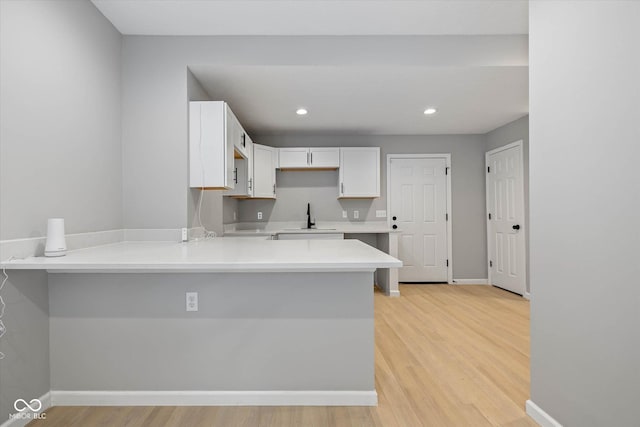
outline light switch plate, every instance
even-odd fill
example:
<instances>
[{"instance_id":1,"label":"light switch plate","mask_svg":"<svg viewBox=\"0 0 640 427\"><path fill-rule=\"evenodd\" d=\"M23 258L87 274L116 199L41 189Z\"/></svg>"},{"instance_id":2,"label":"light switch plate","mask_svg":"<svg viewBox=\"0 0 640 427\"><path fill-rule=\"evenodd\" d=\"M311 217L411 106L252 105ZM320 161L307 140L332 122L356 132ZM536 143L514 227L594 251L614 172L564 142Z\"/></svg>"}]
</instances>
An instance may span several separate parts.
<instances>
[{"instance_id":1,"label":"light switch plate","mask_svg":"<svg viewBox=\"0 0 640 427\"><path fill-rule=\"evenodd\" d=\"M359 219L359 212L358 210L354 210L353 213L353 218L355 219Z\"/></svg>"},{"instance_id":2,"label":"light switch plate","mask_svg":"<svg viewBox=\"0 0 640 427\"><path fill-rule=\"evenodd\" d=\"M386 218L387 216L386 210L376 210L376 217L379 218Z\"/></svg>"},{"instance_id":3,"label":"light switch plate","mask_svg":"<svg viewBox=\"0 0 640 427\"><path fill-rule=\"evenodd\" d=\"M348 214L347 210L343 210L342 213L342 218L348 218Z\"/></svg>"}]
</instances>

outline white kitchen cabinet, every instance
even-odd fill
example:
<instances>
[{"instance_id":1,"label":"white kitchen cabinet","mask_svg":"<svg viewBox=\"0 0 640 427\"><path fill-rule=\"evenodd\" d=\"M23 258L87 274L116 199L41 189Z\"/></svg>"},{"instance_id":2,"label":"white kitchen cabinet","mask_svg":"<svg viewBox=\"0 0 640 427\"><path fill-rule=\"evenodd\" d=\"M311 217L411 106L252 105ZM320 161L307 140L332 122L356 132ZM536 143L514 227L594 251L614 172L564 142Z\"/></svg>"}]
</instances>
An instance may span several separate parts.
<instances>
[{"instance_id":1,"label":"white kitchen cabinet","mask_svg":"<svg viewBox=\"0 0 640 427\"><path fill-rule=\"evenodd\" d=\"M278 148L279 162L279 166L281 169L294 168L307 168L309 163L309 148Z\"/></svg>"},{"instance_id":2,"label":"white kitchen cabinet","mask_svg":"<svg viewBox=\"0 0 640 427\"><path fill-rule=\"evenodd\" d=\"M277 149L259 144L253 144L253 191L252 198L265 198L276 199L276 159Z\"/></svg>"},{"instance_id":3,"label":"white kitchen cabinet","mask_svg":"<svg viewBox=\"0 0 640 427\"><path fill-rule=\"evenodd\" d=\"M248 158L251 154L251 142L250 138L242 126L233 112L228 107L228 117L227 126L233 136L232 136L234 143L234 148L236 152L236 157Z\"/></svg>"},{"instance_id":4,"label":"white kitchen cabinet","mask_svg":"<svg viewBox=\"0 0 640 427\"><path fill-rule=\"evenodd\" d=\"M380 197L380 147L340 147L339 181L338 198L373 198Z\"/></svg>"},{"instance_id":5,"label":"white kitchen cabinet","mask_svg":"<svg viewBox=\"0 0 640 427\"><path fill-rule=\"evenodd\" d=\"M206 189L234 189L237 178L234 157L250 161L249 149L250 139L226 103L222 101L191 101L189 105L189 159L190 163L189 174L190 187ZM247 164L247 172L252 170Z\"/></svg>"},{"instance_id":6,"label":"white kitchen cabinet","mask_svg":"<svg viewBox=\"0 0 640 427\"><path fill-rule=\"evenodd\" d=\"M294 147L292 148L288 147L279 149L279 169L335 169L339 167L339 148L335 147L314 147L310 148Z\"/></svg>"},{"instance_id":7,"label":"white kitchen cabinet","mask_svg":"<svg viewBox=\"0 0 640 427\"><path fill-rule=\"evenodd\" d=\"M251 155L247 156L247 158L242 158L236 153L234 161L235 165L234 170L234 181L235 185L233 189L225 192L224 196L233 196L239 198L248 198L253 196L254 178L253 156ZM253 150L253 143L247 134L245 143L248 150Z\"/></svg>"},{"instance_id":8,"label":"white kitchen cabinet","mask_svg":"<svg viewBox=\"0 0 640 427\"><path fill-rule=\"evenodd\" d=\"M190 187L206 189L234 189L234 142L232 136L226 132L227 105L223 102L194 101L189 103L189 152L190 166L189 170L190 182Z\"/></svg>"}]
</instances>

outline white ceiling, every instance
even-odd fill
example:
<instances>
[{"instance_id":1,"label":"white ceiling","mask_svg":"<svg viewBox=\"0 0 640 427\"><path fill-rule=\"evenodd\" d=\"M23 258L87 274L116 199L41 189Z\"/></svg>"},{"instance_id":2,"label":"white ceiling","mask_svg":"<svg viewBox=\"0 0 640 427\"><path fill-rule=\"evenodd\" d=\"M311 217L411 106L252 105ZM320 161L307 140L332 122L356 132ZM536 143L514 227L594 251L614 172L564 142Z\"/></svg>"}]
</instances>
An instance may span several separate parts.
<instances>
[{"instance_id":1,"label":"white ceiling","mask_svg":"<svg viewBox=\"0 0 640 427\"><path fill-rule=\"evenodd\" d=\"M484 133L525 115L528 110L527 84L528 67L425 67L351 66L347 67L301 66L268 67L254 66L230 67L191 66L190 69L213 99L226 100L248 131L261 132L387 134L467 134ZM430 106L437 107L438 113L426 117L422 112ZM304 106L309 112L307 116L296 116L295 110Z\"/></svg>"},{"instance_id":2,"label":"white ceiling","mask_svg":"<svg viewBox=\"0 0 640 427\"><path fill-rule=\"evenodd\" d=\"M368 36L364 50L356 50L332 67L320 61L314 66L237 66L188 64L190 69L213 99L228 101L249 132L275 132L389 134L457 134L485 133L528 113L528 63L527 40L528 2L519 0L370 1L365 0L91 0L123 35L295 36ZM438 107L438 114L426 117L422 112L429 106ZM306 117L295 116L295 110L303 105L310 111Z\"/></svg>"},{"instance_id":3,"label":"white ceiling","mask_svg":"<svg viewBox=\"0 0 640 427\"><path fill-rule=\"evenodd\" d=\"M122 34L133 35L471 35L528 34L528 1L522 0L277 0L91 0Z\"/></svg>"}]
</instances>

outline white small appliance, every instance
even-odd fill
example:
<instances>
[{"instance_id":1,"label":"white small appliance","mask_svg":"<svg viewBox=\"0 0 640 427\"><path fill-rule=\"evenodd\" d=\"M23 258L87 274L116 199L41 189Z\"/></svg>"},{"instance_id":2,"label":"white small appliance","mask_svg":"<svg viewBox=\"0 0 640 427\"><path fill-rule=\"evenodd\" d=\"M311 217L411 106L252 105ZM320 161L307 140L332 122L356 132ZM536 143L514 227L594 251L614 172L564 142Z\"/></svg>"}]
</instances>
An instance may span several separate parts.
<instances>
[{"instance_id":1,"label":"white small appliance","mask_svg":"<svg viewBox=\"0 0 640 427\"><path fill-rule=\"evenodd\" d=\"M47 222L47 236L45 248L45 256L50 257L57 257L66 255L66 244L65 237L64 218L50 218Z\"/></svg>"}]
</instances>

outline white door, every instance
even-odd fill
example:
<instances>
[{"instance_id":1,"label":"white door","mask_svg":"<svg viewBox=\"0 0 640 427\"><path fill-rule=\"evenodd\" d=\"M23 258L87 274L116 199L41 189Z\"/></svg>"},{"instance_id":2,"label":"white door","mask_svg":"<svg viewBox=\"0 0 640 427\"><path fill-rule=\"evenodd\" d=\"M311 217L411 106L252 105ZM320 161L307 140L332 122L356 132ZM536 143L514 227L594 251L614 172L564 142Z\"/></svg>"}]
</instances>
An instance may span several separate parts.
<instances>
[{"instance_id":1,"label":"white door","mask_svg":"<svg viewBox=\"0 0 640 427\"><path fill-rule=\"evenodd\" d=\"M522 164L522 143L514 143L499 149L488 152L486 156L487 178L486 186L487 190L489 275L491 284L524 296L526 285L526 266L524 216L524 190Z\"/></svg>"},{"instance_id":2,"label":"white door","mask_svg":"<svg viewBox=\"0 0 640 427\"><path fill-rule=\"evenodd\" d=\"M403 267L399 269L399 282L448 282L447 195L447 162L445 158L408 158L404 159L392 158L390 162L389 181L390 212L392 226L396 225L401 231L398 241L398 256L403 262Z\"/></svg>"}]
</instances>

